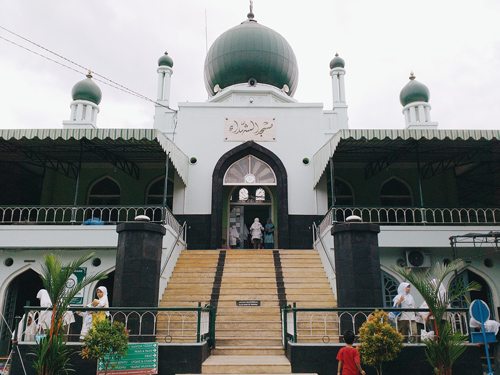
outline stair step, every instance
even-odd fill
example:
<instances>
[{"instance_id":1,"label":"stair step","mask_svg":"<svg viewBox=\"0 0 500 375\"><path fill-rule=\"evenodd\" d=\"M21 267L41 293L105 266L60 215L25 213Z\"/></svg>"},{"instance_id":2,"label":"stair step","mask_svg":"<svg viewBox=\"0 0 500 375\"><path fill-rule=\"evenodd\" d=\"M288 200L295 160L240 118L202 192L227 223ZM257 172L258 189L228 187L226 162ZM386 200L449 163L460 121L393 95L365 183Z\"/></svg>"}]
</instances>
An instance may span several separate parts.
<instances>
[{"instance_id":1,"label":"stair step","mask_svg":"<svg viewBox=\"0 0 500 375\"><path fill-rule=\"evenodd\" d=\"M216 349L212 350L212 355L284 355L284 350L282 346L236 346L220 346L218 344Z\"/></svg>"},{"instance_id":2,"label":"stair step","mask_svg":"<svg viewBox=\"0 0 500 375\"><path fill-rule=\"evenodd\" d=\"M225 355L227 356L211 355L202 365L202 373L205 374L291 374L291 365L287 358L283 355L271 356L237 356Z\"/></svg>"}]
</instances>

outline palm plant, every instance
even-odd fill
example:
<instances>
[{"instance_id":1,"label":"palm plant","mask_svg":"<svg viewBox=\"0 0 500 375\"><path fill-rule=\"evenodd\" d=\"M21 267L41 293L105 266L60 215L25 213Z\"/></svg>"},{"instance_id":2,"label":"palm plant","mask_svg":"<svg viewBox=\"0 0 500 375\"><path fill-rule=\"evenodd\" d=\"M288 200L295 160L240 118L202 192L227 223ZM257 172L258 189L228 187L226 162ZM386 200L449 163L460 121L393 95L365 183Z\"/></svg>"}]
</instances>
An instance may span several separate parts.
<instances>
[{"instance_id":1,"label":"palm plant","mask_svg":"<svg viewBox=\"0 0 500 375\"><path fill-rule=\"evenodd\" d=\"M67 348L63 336L63 318L69 306L71 301L81 289L94 282L102 279L106 277L104 272L88 275L69 288L68 282L73 273L84 263L93 258L95 254L91 253L80 258L66 265L62 265L59 257L53 254L48 254L44 256L41 278L52 302L52 315L50 328L45 338L41 340L34 354L37 357L35 361L34 366L39 375L57 375L61 373L67 373L66 365L71 354Z\"/></svg>"},{"instance_id":2,"label":"palm plant","mask_svg":"<svg viewBox=\"0 0 500 375\"><path fill-rule=\"evenodd\" d=\"M474 290L479 290L481 287L477 282L472 282L467 285L464 284L463 280L459 280L453 288L448 289L446 293L439 293L439 286L443 284L445 278L452 273L457 272L466 266L465 261L457 259L447 265L437 262L432 269L421 272L416 272L412 269L406 269L396 265L392 267L396 272L407 280L419 292L426 303L430 312L434 319L435 340L425 340L427 359L433 368L436 375L452 375L452 365L465 350L466 348L464 344L466 337L459 332L453 332L450 322L446 318L446 311L449 307L451 302L468 292Z\"/></svg>"}]
</instances>

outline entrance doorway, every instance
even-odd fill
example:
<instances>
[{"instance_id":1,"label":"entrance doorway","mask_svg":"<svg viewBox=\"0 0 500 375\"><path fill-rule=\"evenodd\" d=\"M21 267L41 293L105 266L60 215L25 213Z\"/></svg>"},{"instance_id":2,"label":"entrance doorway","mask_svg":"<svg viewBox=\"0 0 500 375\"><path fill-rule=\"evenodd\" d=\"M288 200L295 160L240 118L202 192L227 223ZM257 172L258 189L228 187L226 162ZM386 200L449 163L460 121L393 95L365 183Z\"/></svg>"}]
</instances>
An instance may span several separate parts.
<instances>
[{"instance_id":1,"label":"entrance doorway","mask_svg":"<svg viewBox=\"0 0 500 375\"><path fill-rule=\"evenodd\" d=\"M39 290L44 288L42 281L38 273L30 269L29 269L24 272L12 280L7 289L3 311L4 321L3 318L0 331L0 355L4 356L8 354L10 350L12 332L10 330L14 331L15 319L16 316L23 316L24 312L24 307L28 304L31 306L40 306L39 301L36 297Z\"/></svg>"},{"instance_id":2,"label":"entrance doorway","mask_svg":"<svg viewBox=\"0 0 500 375\"><path fill-rule=\"evenodd\" d=\"M462 279L463 285L468 285L470 282L474 281L481 285L481 290L468 292L452 302L452 306L458 308L468 308L471 302L477 299L483 300L488 306L490 310L490 319L496 319L496 315L494 305L492 293L490 288L487 282L480 276L474 272L470 270L465 270L456 276L451 282L450 287L455 287L458 281Z\"/></svg>"},{"instance_id":3,"label":"entrance doorway","mask_svg":"<svg viewBox=\"0 0 500 375\"><path fill-rule=\"evenodd\" d=\"M212 203L210 245L212 249L220 248L222 242L227 243L230 226L229 225L230 214L234 205L246 206L248 203L240 202L229 203L235 188L247 188L249 195L252 195L250 188L262 188L269 193L271 212L270 216L276 228L274 234L275 248L278 243L280 248L289 248L288 188L287 175L286 169L280 159L271 151L252 141L248 141L228 151L220 158L215 167L212 177ZM251 224L255 216L250 218L244 213L244 222ZM262 211L257 217L263 215L263 226L269 216ZM264 205L256 200L248 205ZM254 197L258 197L256 189Z\"/></svg>"},{"instance_id":4,"label":"entrance doorway","mask_svg":"<svg viewBox=\"0 0 500 375\"><path fill-rule=\"evenodd\" d=\"M264 227L269 217L274 223L273 214L273 202L271 189L264 186L247 186L238 186L234 187L230 195L229 202L229 217L227 229L227 244L234 248L244 248L248 249L253 247L249 230L256 217ZM239 235L239 244L231 246L231 229L234 225Z\"/></svg>"}]
</instances>

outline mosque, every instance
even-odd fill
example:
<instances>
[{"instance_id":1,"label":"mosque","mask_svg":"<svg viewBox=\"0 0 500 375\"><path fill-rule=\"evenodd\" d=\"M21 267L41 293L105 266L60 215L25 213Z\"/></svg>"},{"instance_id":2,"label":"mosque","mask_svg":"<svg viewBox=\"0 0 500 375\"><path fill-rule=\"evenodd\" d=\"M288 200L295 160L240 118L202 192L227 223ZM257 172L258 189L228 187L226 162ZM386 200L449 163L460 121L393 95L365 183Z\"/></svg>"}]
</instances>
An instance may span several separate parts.
<instances>
[{"instance_id":1,"label":"mosque","mask_svg":"<svg viewBox=\"0 0 500 375\"><path fill-rule=\"evenodd\" d=\"M219 36L208 51L204 67L205 86L210 98L204 102L180 102L176 110L169 106L174 67L173 57L166 53L158 59L158 87L151 129L105 129L98 127L98 112L106 110L105 101L91 74L73 86L71 110L61 129L0 129L0 250L0 309L10 323L28 300L34 306L39 288L40 263L45 253L56 252L65 262L92 251L97 255L85 272L114 271L117 241L116 225L145 214L168 229L163 244L164 255L187 250L218 249L229 246L231 226L238 231L240 247L247 244L246 231L257 217L264 224L269 218L275 226L273 249L316 249L320 255L333 292L336 288L332 226L355 214L363 221L380 225L379 243L384 301L390 306L401 278L389 268L395 264L423 269L458 257L466 260L468 269L453 278L452 283L460 278L478 281L484 288L469 298L486 300L495 318L500 314L500 257L495 235L500 219L500 132L495 130L440 130L437 122L431 120L430 90L412 74L400 93L401 129L349 129L346 92L348 63L336 54L329 63L332 93L332 103L301 103L292 97L298 88L299 67L291 45L276 31L257 22L251 10L246 20ZM80 295L76 305L84 305L91 299L96 285ZM9 335L3 324L0 349L8 348ZM175 264L166 266L162 281L164 289ZM112 277L105 284L112 290Z\"/></svg>"}]
</instances>

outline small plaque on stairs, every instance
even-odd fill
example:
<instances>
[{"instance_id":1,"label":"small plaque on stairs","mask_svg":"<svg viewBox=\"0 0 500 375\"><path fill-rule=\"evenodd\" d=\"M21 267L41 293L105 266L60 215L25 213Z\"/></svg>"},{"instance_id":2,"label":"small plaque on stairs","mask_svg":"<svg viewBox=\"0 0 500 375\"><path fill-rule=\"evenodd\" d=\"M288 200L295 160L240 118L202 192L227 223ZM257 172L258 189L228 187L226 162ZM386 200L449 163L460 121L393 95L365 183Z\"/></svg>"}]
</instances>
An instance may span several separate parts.
<instances>
[{"instance_id":1,"label":"small plaque on stairs","mask_svg":"<svg viewBox=\"0 0 500 375\"><path fill-rule=\"evenodd\" d=\"M254 300L250 301L236 301L236 305L239 306L259 306L261 305L261 301L257 301Z\"/></svg>"}]
</instances>

